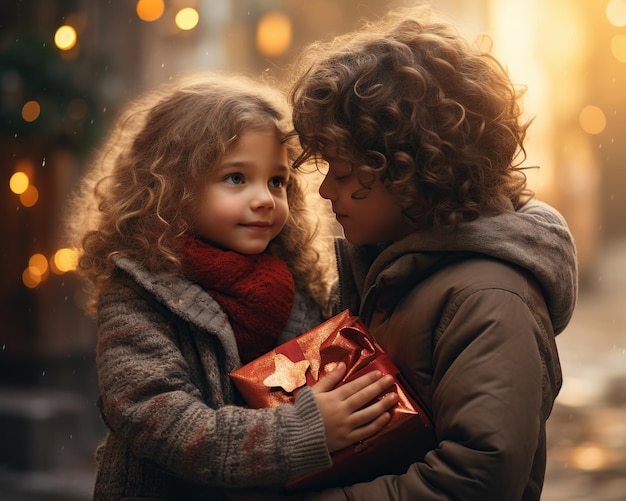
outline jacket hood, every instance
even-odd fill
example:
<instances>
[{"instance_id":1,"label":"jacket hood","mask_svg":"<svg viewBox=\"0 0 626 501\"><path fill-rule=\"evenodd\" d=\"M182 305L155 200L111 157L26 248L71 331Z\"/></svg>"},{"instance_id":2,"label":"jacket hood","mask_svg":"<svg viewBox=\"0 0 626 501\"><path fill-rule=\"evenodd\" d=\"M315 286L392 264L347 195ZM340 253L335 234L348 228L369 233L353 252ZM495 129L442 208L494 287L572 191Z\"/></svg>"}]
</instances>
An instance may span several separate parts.
<instances>
[{"instance_id":1,"label":"jacket hood","mask_svg":"<svg viewBox=\"0 0 626 501\"><path fill-rule=\"evenodd\" d=\"M562 332L570 321L576 304L578 288L577 254L573 238L562 215L549 205L539 201L531 201L518 212L509 212L488 216L482 216L473 221L460 224L454 232L442 233L426 230L420 230L380 251L372 248L349 246L349 254L359 254L359 258L350 262L372 263L369 269L351 269L358 282L363 283L366 291L380 278L381 272L394 262L406 255L419 260L420 265L416 269L429 273L455 257L450 255L442 255L437 253L461 252L480 253L521 267L529 271L541 285L551 317L555 334Z\"/></svg>"}]
</instances>

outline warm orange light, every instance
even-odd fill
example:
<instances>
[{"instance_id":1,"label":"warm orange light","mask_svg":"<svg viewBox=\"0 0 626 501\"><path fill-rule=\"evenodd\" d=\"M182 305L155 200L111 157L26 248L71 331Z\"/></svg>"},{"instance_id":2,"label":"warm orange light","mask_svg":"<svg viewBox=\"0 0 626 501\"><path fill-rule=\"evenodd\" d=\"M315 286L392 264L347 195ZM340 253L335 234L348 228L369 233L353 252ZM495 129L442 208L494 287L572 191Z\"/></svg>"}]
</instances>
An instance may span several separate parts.
<instances>
[{"instance_id":1,"label":"warm orange light","mask_svg":"<svg viewBox=\"0 0 626 501\"><path fill-rule=\"evenodd\" d=\"M55 44L59 49L64 50L69 50L73 48L76 44L77 40L77 34L74 28L68 25L65 25L58 28L55 34L54 39Z\"/></svg>"},{"instance_id":2,"label":"warm orange light","mask_svg":"<svg viewBox=\"0 0 626 501\"><path fill-rule=\"evenodd\" d=\"M179 29L187 31L195 28L199 21L199 13L195 9L191 8L184 8L177 13L175 17L175 24Z\"/></svg>"},{"instance_id":3,"label":"warm orange light","mask_svg":"<svg viewBox=\"0 0 626 501\"><path fill-rule=\"evenodd\" d=\"M30 183L28 177L25 173L20 171L21 172L15 172L11 177L9 181L9 186L12 192L19 195L23 193L27 190Z\"/></svg>"},{"instance_id":4,"label":"warm orange light","mask_svg":"<svg viewBox=\"0 0 626 501\"><path fill-rule=\"evenodd\" d=\"M571 462L575 468L588 471L602 469L608 462L608 454L606 449L594 444L587 443L589 444L583 444L573 449L571 455Z\"/></svg>"},{"instance_id":5,"label":"warm orange light","mask_svg":"<svg viewBox=\"0 0 626 501\"><path fill-rule=\"evenodd\" d=\"M29 185L23 193L19 195L20 203L25 207L30 207L34 206L37 202L39 197L39 193L35 186Z\"/></svg>"},{"instance_id":6,"label":"warm orange light","mask_svg":"<svg viewBox=\"0 0 626 501\"><path fill-rule=\"evenodd\" d=\"M50 261L51 268L54 273L60 274L76 270L78 259L80 252L78 249L70 248L61 248L53 255Z\"/></svg>"},{"instance_id":7,"label":"warm orange light","mask_svg":"<svg viewBox=\"0 0 626 501\"><path fill-rule=\"evenodd\" d=\"M164 11L165 6L163 0L139 0L136 5L136 10L138 17L142 20L146 22L150 22L155 21L161 17Z\"/></svg>"},{"instance_id":8,"label":"warm orange light","mask_svg":"<svg viewBox=\"0 0 626 501\"><path fill-rule=\"evenodd\" d=\"M36 120L39 116L41 111L39 103L34 100L32 100L25 103L22 108L22 118L27 122L32 122Z\"/></svg>"},{"instance_id":9,"label":"warm orange light","mask_svg":"<svg viewBox=\"0 0 626 501\"><path fill-rule=\"evenodd\" d=\"M626 35L619 34L612 37L611 46L611 51L614 57L619 61L626 64Z\"/></svg>"},{"instance_id":10,"label":"warm orange light","mask_svg":"<svg viewBox=\"0 0 626 501\"><path fill-rule=\"evenodd\" d=\"M31 256L29 260L29 268L34 271L35 269L39 274L40 276L44 276L48 271L49 267L47 258L42 254L38 253Z\"/></svg>"},{"instance_id":11,"label":"warm orange light","mask_svg":"<svg viewBox=\"0 0 626 501\"><path fill-rule=\"evenodd\" d=\"M600 134L606 128L606 117L603 111L598 106L588 105L581 110L579 117L579 122L583 130L589 134L594 135Z\"/></svg>"},{"instance_id":12,"label":"warm orange light","mask_svg":"<svg viewBox=\"0 0 626 501\"><path fill-rule=\"evenodd\" d=\"M292 26L291 19L285 14L278 12L271 12L264 15L259 21L256 34L256 42L258 50L264 55L270 57L276 57L281 55L290 47L292 40Z\"/></svg>"},{"instance_id":13,"label":"warm orange light","mask_svg":"<svg viewBox=\"0 0 626 501\"><path fill-rule=\"evenodd\" d=\"M620 27L626 25L626 1L622 0L611 0L607 5L605 11L609 22L615 26Z\"/></svg>"},{"instance_id":14,"label":"warm orange light","mask_svg":"<svg viewBox=\"0 0 626 501\"><path fill-rule=\"evenodd\" d=\"M22 276L22 280L25 286L29 288L35 288L41 283L42 279L41 275L40 275L35 272L29 267L23 271Z\"/></svg>"}]
</instances>

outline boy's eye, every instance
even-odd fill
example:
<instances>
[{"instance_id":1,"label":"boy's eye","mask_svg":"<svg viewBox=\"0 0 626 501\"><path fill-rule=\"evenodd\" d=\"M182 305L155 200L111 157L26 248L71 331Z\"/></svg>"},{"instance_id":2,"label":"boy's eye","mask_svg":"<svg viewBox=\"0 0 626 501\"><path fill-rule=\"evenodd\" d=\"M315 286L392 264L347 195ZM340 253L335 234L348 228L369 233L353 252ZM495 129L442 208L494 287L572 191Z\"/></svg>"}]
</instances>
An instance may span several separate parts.
<instances>
[{"instance_id":1,"label":"boy's eye","mask_svg":"<svg viewBox=\"0 0 626 501\"><path fill-rule=\"evenodd\" d=\"M244 180L242 175L238 173L233 173L228 175L224 178L224 182L230 183L235 185L242 184Z\"/></svg>"},{"instance_id":2,"label":"boy's eye","mask_svg":"<svg viewBox=\"0 0 626 501\"><path fill-rule=\"evenodd\" d=\"M350 178L354 170L350 163L346 161L338 160L330 160L328 163L328 170L325 176L331 176L337 182L342 182Z\"/></svg>"},{"instance_id":3,"label":"boy's eye","mask_svg":"<svg viewBox=\"0 0 626 501\"><path fill-rule=\"evenodd\" d=\"M281 177L275 177L270 179L269 184L272 188L281 188L285 186L286 184L286 179L285 179Z\"/></svg>"}]
</instances>

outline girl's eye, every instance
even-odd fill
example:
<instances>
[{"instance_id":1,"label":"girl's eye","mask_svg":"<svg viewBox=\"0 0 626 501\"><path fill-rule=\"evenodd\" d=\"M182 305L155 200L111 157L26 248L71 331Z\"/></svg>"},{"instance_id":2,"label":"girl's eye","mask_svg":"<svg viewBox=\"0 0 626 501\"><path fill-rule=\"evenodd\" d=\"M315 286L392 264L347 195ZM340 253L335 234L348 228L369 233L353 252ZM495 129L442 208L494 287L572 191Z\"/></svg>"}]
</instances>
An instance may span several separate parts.
<instances>
[{"instance_id":1,"label":"girl's eye","mask_svg":"<svg viewBox=\"0 0 626 501\"><path fill-rule=\"evenodd\" d=\"M236 185L242 184L244 180L242 175L238 173L233 173L228 175L224 178L224 182Z\"/></svg>"},{"instance_id":2,"label":"girl's eye","mask_svg":"<svg viewBox=\"0 0 626 501\"><path fill-rule=\"evenodd\" d=\"M270 179L269 183L272 188L281 188L285 186L286 184L286 179L285 179L281 177L275 177Z\"/></svg>"}]
</instances>

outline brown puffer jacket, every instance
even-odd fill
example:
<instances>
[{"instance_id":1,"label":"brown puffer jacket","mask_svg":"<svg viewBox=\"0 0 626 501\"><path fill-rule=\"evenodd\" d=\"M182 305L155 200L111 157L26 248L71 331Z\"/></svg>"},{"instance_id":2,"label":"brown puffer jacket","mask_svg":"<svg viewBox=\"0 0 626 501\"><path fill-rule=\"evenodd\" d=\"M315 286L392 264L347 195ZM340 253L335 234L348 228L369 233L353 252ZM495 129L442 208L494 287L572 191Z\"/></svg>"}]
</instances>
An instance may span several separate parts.
<instances>
[{"instance_id":1,"label":"brown puffer jacket","mask_svg":"<svg viewBox=\"0 0 626 501\"><path fill-rule=\"evenodd\" d=\"M441 235L421 231L385 248L353 247L342 241L338 243L342 299L337 310L349 307L368 324L371 332L390 355L431 412L439 444L420 461L410 466L405 475L381 477L371 482L310 495L315 500L532 501L540 499L546 464L546 422L561 385L561 373L554 336L563 330L572 316L577 294L577 270L575 245L562 217L549 206L535 201L519 213L509 213L465 223L453 234Z\"/></svg>"}]
</instances>

